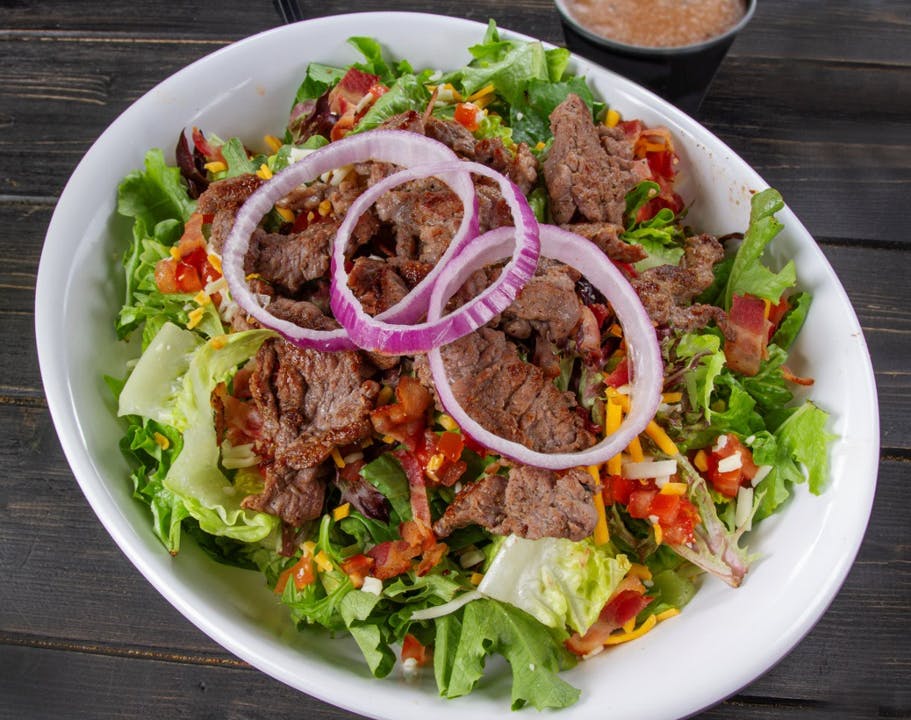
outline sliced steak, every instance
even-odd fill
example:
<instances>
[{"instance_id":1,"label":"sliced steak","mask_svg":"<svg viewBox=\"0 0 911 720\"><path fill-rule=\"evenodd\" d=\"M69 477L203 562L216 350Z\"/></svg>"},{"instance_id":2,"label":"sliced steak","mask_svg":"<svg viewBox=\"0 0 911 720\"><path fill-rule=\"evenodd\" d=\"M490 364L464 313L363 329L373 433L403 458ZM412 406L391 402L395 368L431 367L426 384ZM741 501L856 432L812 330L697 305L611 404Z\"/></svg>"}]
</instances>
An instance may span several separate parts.
<instances>
[{"instance_id":1,"label":"sliced steak","mask_svg":"<svg viewBox=\"0 0 911 720\"><path fill-rule=\"evenodd\" d=\"M628 243L621 239L620 236L624 229L621 225L605 222L598 222L594 223L581 223L565 224L560 227L564 229L577 234L588 239L596 245L613 261L624 263L635 263L646 258L647 254L641 246Z\"/></svg>"},{"instance_id":2,"label":"sliced steak","mask_svg":"<svg viewBox=\"0 0 911 720\"><path fill-rule=\"evenodd\" d=\"M233 227L237 212L240 207L264 181L254 174L244 174L211 183L198 199L197 204L197 211L203 214L213 216L210 233L210 240L217 253L221 253L224 242Z\"/></svg>"},{"instance_id":3,"label":"sliced steak","mask_svg":"<svg viewBox=\"0 0 911 720\"><path fill-rule=\"evenodd\" d=\"M577 411L578 406L574 395L560 391L545 375L541 368L522 360L515 345L507 340L502 332L485 327L442 348L442 355L454 395L468 414L491 432L540 452L571 452L590 447L595 441L593 434L586 429L584 419Z\"/></svg>"},{"instance_id":4,"label":"sliced steak","mask_svg":"<svg viewBox=\"0 0 911 720\"><path fill-rule=\"evenodd\" d=\"M525 466L510 468L508 477L497 475L486 475L479 480L464 487L433 527L438 537L445 537L458 528L476 523L498 535L514 534L526 538L560 537L578 541L591 534L597 520L588 473L578 467L561 474L549 470Z\"/></svg>"},{"instance_id":5,"label":"sliced steak","mask_svg":"<svg viewBox=\"0 0 911 720\"><path fill-rule=\"evenodd\" d=\"M575 285L579 275L570 267L560 264L552 264L529 280L514 301L502 314L502 326L506 333L521 339L529 338L532 330L561 347L572 337L581 320L582 305L575 291Z\"/></svg>"},{"instance_id":6,"label":"sliced steak","mask_svg":"<svg viewBox=\"0 0 911 720\"><path fill-rule=\"evenodd\" d=\"M708 288L714 280L713 266L724 257L724 251L720 243L711 235L704 234L686 239L685 252L679 266L661 265L645 271L631 281L649 316L656 325L674 327L688 332L704 327L713 320L722 326L726 317L724 311L712 305L692 304L692 299Z\"/></svg>"},{"instance_id":7,"label":"sliced steak","mask_svg":"<svg viewBox=\"0 0 911 720\"><path fill-rule=\"evenodd\" d=\"M374 407L379 385L368 378L375 370L358 352L324 353L309 349L302 349L280 339L272 339L263 344L256 357L256 368L250 380L250 389L262 421L262 438L257 447L258 455L274 458L266 473L266 488L260 495L246 500L251 505L281 502L273 498L288 490L301 497L315 498L318 491L311 487L316 475L300 471L313 470L328 457L334 447L360 442L372 434L369 413ZM300 525L301 516L296 513L293 518L282 518ZM314 500L305 504L311 509L317 504Z\"/></svg>"},{"instance_id":8,"label":"sliced steak","mask_svg":"<svg viewBox=\"0 0 911 720\"><path fill-rule=\"evenodd\" d=\"M622 223L625 210L625 195L639 180L634 171L630 153L618 150L613 152L614 146L602 142L601 134L594 124L589 108L576 94L570 94L550 115L550 125L554 140L543 166L545 181L551 201L551 210L554 220L558 224L580 221ZM618 148L622 147L622 139L611 136Z\"/></svg>"},{"instance_id":9,"label":"sliced steak","mask_svg":"<svg viewBox=\"0 0 911 720\"><path fill-rule=\"evenodd\" d=\"M348 275L348 284L355 296L361 304L365 312L371 315L376 315L388 309L404 298L409 293L409 288L394 266L380 259L361 257L357 257Z\"/></svg>"},{"instance_id":10,"label":"sliced steak","mask_svg":"<svg viewBox=\"0 0 911 720\"><path fill-rule=\"evenodd\" d=\"M242 507L263 512L280 517L285 522L294 527L298 527L322 514L326 488L327 472L321 467L298 469L280 460L264 466L265 488L260 494L246 497L242 503Z\"/></svg>"},{"instance_id":11,"label":"sliced steak","mask_svg":"<svg viewBox=\"0 0 911 720\"><path fill-rule=\"evenodd\" d=\"M290 234L268 233L258 228L253 232L245 261L245 272L249 274L256 273L288 295L297 295L306 283L327 275L329 271L331 245L339 224L335 220L310 224L302 231Z\"/></svg>"}]
</instances>

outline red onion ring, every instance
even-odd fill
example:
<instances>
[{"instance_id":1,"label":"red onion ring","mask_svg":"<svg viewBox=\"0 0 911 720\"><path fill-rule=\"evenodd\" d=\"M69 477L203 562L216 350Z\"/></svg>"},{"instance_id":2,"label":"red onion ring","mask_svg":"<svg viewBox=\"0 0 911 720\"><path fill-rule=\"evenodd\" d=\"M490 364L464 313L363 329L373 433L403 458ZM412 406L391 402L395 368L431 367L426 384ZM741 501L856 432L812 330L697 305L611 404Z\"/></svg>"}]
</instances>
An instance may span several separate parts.
<instances>
[{"instance_id":1,"label":"red onion ring","mask_svg":"<svg viewBox=\"0 0 911 720\"><path fill-rule=\"evenodd\" d=\"M462 222L454 238L461 244L465 238L477 234L474 187L469 174L456 165L457 155L443 143L411 132L395 130L375 130L362 134L352 135L318 149L284 169L256 190L241 207L223 247L222 260L223 273L232 297L242 309L264 327L273 329L295 345L327 351L347 350L356 348L344 327L329 331L322 331L303 328L270 314L249 289L244 272L244 260L248 250L251 236L262 218L279 199L301 184L312 180L324 173L348 164L371 160L391 163L408 168L432 161L449 161L445 180L459 196L466 208ZM383 314L390 319L413 312L412 303L401 308L397 305ZM429 288L429 282L421 292Z\"/></svg>"},{"instance_id":2,"label":"red onion ring","mask_svg":"<svg viewBox=\"0 0 911 720\"><path fill-rule=\"evenodd\" d=\"M633 374L631 382L631 410L617 431L591 448L573 453L542 453L496 435L471 418L456 400L449 382L440 350L437 346L428 353L430 368L443 406L460 427L477 442L498 453L527 465L557 470L603 463L623 450L652 420L660 402L663 379L663 365L654 327L634 290L613 263L592 243L584 238L556 227L542 224L540 228L541 254L576 268L604 295L613 308L622 327ZM512 245L512 228L499 228L476 238L459 257L459 269L433 287L427 315L432 320L438 318L445 304L472 272L507 255Z\"/></svg>"},{"instance_id":3,"label":"red onion ring","mask_svg":"<svg viewBox=\"0 0 911 720\"><path fill-rule=\"evenodd\" d=\"M454 162L424 164L395 173L368 189L352 203L337 233L333 247L330 306L336 318L348 332L354 343L363 349L396 355L420 353L453 341L484 325L508 306L535 272L540 246L537 221L522 191L506 177L484 165L459 159ZM489 178L497 182L511 211L515 225L510 234L514 244L512 256L495 282L479 295L451 314L414 324L393 324L388 320L399 319L414 321L425 313L431 292L441 283L445 284L463 266L462 255L466 248L474 246L478 238L470 234L455 238L434 269L395 309L401 308L398 318L388 312L372 317L365 312L348 286L344 260L346 247L359 217L386 191L407 181L434 176L445 178L459 172L468 172Z\"/></svg>"}]
</instances>

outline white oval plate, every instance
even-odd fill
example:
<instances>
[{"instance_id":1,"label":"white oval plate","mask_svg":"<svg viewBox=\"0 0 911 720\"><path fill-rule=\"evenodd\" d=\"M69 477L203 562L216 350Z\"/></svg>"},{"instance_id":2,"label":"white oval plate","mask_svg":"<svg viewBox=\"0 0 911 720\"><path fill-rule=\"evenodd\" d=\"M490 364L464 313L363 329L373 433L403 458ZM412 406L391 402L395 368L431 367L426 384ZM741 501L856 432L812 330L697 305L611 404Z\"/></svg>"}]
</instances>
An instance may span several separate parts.
<instances>
[{"instance_id":1,"label":"white oval plate","mask_svg":"<svg viewBox=\"0 0 911 720\"><path fill-rule=\"evenodd\" d=\"M173 148L179 129L196 125L225 137L236 135L258 147L265 132L279 132L309 60L343 65L358 59L345 40L352 35L376 36L396 57L409 59L415 67L456 68L469 60L467 47L480 41L485 26L470 21L432 15L378 12L329 17L279 28L233 44L183 69L140 98L105 131L80 163L63 192L48 231L37 278L36 325L40 365L49 405L66 457L91 506L121 549L164 597L213 640L266 673L310 695L367 716L400 720L435 718L500 718L509 710L509 671L495 662L475 694L453 702L438 698L430 672L420 683L407 683L397 674L382 682L370 677L353 643L296 631L258 574L218 566L188 541L178 557L172 559L152 534L147 507L132 499L128 468L117 447L122 432L101 375L122 376L133 349L115 339L112 319L120 302L120 257L130 230L114 213L119 178L141 165L147 147ZM779 214L787 229L773 244L777 256L795 258L802 287L814 293L814 305L794 353L793 371L817 379L811 395L833 416L832 430L839 435L831 454L831 480L825 495L813 498L803 487L783 513L763 523L749 541L763 556L737 591L709 578L680 617L663 623L639 641L614 648L568 672L564 678L583 690L580 702L561 716L660 719L688 715L737 691L782 658L819 619L841 585L859 548L870 512L878 463L878 410L870 360L857 319L838 280L810 235L788 209ZM746 228L750 193L767 185L746 163L695 121L639 86L576 57L576 71L589 77L602 97L625 116L671 127L681 156L681 187L695 227L718 235Z\"/></svg>"}]
</instances>

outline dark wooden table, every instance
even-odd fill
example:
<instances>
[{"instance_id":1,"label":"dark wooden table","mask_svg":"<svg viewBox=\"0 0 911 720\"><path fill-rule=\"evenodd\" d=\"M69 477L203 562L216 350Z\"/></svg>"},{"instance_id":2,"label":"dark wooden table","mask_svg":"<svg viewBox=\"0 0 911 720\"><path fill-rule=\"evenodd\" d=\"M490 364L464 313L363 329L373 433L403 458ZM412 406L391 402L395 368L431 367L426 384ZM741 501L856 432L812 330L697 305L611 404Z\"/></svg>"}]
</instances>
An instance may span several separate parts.
<instances>
[{"instance_id":1,"label":"dark wooden table","mask_svg":"<svg viewBox=\"0 0 911 720\"><path fill-rule=\"evenodd\" d=\"M0 422L0 712L2 718L253 717L343 718L353 716L297 693L231 656L198 631L157 594L113 544L84 499L61 452L42 392L33 337L35 276L45 231L63 185L88 146L132 101L182 66L235 40L280 23L270 0L217 2L4 0L0 6ZM911 717L911 555L909 551L911 460L911 314L909 310L911 267L911 6L907 0L761 0L754 20L736 41L707 95L698 117L778 188L818 241L853 299L873 357L881 407L882 445L877 497L864 544L842 591L816 628L777 666L729 700L699 716L714 719ZM486 20L562 45L563 37L556 10L545 0L517 0L508 7L492 0L400 2L305 2L307 17L360 9L421 10ZM738 651L719 647L719 664Z\"/></svg>"}]
</instances>

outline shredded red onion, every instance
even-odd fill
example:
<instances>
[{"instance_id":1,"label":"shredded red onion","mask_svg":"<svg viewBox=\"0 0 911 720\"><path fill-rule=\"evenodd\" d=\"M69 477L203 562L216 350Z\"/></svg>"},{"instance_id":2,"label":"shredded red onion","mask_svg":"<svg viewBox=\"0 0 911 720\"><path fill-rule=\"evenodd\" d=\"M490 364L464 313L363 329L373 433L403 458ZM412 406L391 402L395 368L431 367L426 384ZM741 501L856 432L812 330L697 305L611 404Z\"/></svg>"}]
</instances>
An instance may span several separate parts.
<instances>
[{"instance_id":1,"label":"shredded red onion","mask_svg":"<svg viewBox=\"0 0 911 720\"><path fill-rule=\"evenodd\" d=\"M372 160L391 163L407 168L435 161L448 161L444 179L460 197L466 209L456 237L460 243L477 232L474 188L469 174L457 164L457 156L443 143L411 132L394 130L375 130L367 133L352 135L318 149L280 172L254 192L238 211L233 227L223 247L222 260L223 273L232 297L241 308L264 327L275 330L295 345L329 351L352 349L356 347L345 328L328 331L307 329L271 315L250 290L244 274L244 262L253 232L262 218L278 200L303 183L311 181L324 173L349 164ZM387 310L384 316L393 319L414 314L413 302L409 302L402 307L396 306ZM420 291L425 292L431 283L426 283Z\"/></svg>"},{"instance_id":2,"label":"shredded red onion","mask_svg":"<svg viewBox=\"0 0 911 720\"><path fill-rule=\"evenodd\" d=\"M528 465L557 470L603 463L623 450L633 438L642 432L654 416L661 399L663 364L654 328L633 288L607 257L589 240L554 226L540 224L541 255L562 262L579 270L608 299L622 327L632 373L630 385L631 409L618 430L591 448L573 453L542 453L496 435L470 417L454 397L438 345L428 352L429 362L438 394L445 409L465 432L482 445L502 455ZM475 270L506 257L513 245L513 228L503 227L484 234L468 245L459 256L458 268L441 278L433 290L428 307L428 317L432 322L438 318L446 302Z\"/></svg>"},{"instance_id":3,"label":"shredded red onion","mask_svg":"<svg viewBox=\"0 0 911 720\"><path fill-rule=\"evenodd\" d=\"M534 273L540 248L537 221L521 190L501 174L481 164L459 160L419 165L387 177L360 195L350 207L337 234L333 248L331 275L332 290L330 304L336 319L345 327L354 343L364 349L395 355L420 353L456 340L482 326L507 307ZM372 317L365 312L348 286L345 265L345 250L358 219L384 192L407 181L435 176L450 182L452 175L468 172L495 180L510 208L515 225L508 236L513 246L512 256L495 282L482 293L451 314L412 324L393 324L390 320L413 322L425 314L431 293L440 283L449 286L452 276L459 274L464 265L461 255L478 241L474 233L461 234L454 238L446 252L433 270L394 310ZM472 206L472 225L476 228L476 206Z\"/></svg>"}]
</instances>

